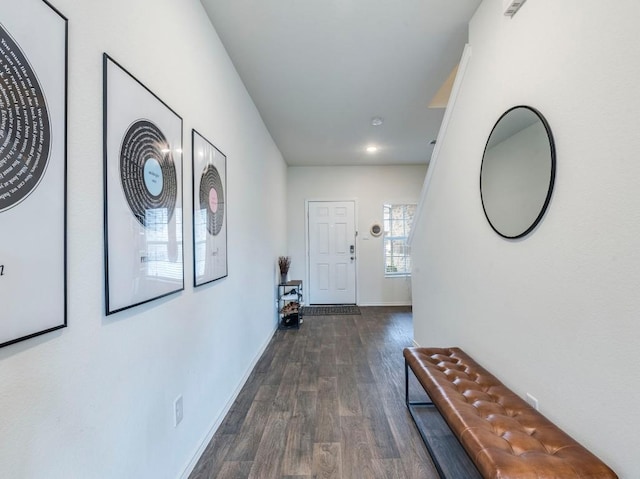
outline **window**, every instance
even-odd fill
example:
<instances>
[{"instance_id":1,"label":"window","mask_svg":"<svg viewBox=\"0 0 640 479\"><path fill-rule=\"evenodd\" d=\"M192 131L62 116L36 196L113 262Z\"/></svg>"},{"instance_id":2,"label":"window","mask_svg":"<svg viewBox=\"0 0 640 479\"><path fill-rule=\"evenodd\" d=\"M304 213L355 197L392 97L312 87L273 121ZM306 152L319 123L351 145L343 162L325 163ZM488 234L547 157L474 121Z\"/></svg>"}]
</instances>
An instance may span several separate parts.
<instances>
[{"instance_id":1,"label":"window","mask_svg":"<svg viewBox=\"0 0 640 479\"><path fill-rule=\"evenodd\" d=\"M194 220L195 225L194 228L194 246L196 251L195 258L197 258L196 264L194 265L195 269L195 277L202 277L205 273L206 264L207 232L207 218L208 213L206 208L201 208L194 212L195 217Z\"/></svg>"},{"instance_id":2,"label":"window","mask_svg":"<svg viewBox=\"0 0 640 479\"><path fill-rule=\"evenodd\" d=\"M145 213L145 228L146 250L141 254L141 259L146 265L146 276L161 278L173 280L183 280L182 226L182 214L177 208L174 212L177 218L175 232L170 227L170 221L167 208L158 208L156 209L147 209Z\"/></svg>"},{"instance_id":3,"label":"window","mask_svg":"<svg viewBox=\"0 0 640 479\"><path fill-rule=\"evenodd\" d=\"M385 276L403 276L410 275L411 271L411 267L410 248L407 244L407 239L410 233L416 208L416 204L386 204L383 208L384 236L384 256Z\"/></svg>"}]
</instances>

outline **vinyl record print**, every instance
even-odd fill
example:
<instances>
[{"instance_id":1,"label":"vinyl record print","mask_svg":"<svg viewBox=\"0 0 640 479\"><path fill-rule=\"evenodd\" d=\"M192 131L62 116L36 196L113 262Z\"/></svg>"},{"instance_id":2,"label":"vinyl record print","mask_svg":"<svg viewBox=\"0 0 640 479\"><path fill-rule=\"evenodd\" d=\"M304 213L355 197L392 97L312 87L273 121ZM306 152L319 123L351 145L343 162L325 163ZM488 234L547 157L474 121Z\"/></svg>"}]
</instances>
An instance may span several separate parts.
<instances>
[{"instance_id":1,"label":"vinyl record print","mask_svg":"<svg viewBox=\"0 0 640 479\"><path fill-rule=\"evenodd\" d=\"M66 204L67 140L67 106L68 20L45 0L0 0L0 347L63 328L67 325L67 247L66 236L67 214Z\"/></svg>"},{"instance_id":2,"label":"vinyl record print","mask_svg":"<svg viewBox=\"0 0 640 479\"><path fill-rule=\"evenodd\" d=\"M51 142L50 117L42 87L33 69L24 53L2 25L0 25L0 110L2 114L0 121L0 213L23 201L38 185L45 173L50 152Z\"/></svg>"},{"instance_id":3,"label":"vinyl record print","mask_svg":"<svg viewBox=\"0 0 640 479\"><path fill-rule=\"evenodd\" d=\"M216 167L210 164L203 171L200 182L200 206L201 210L206 210L207 222L207 229L210 234L214 236L218 236L222 229L225 210L224 192L221 177Z\"/></svg>"},{"instance_id":4,"label":"vinyl record print","mask_svg":"<svg viewBox=\"0 0 640 479\"><path fill-rule=\"evenodd\" d=\"M176 170L175 165L169 144L161 130L154 124L147 120L138 120L129 127L124 137L120 151L120 176L125 197L132 212L140 224L145 226L147 215L160 209L166 209L167 218L171 218L176 204L177 192Z\"/></svg>"},{"instance_id":5,"label":"vinyl record print","mask_svg":"<svg viewBox=\"0 0 640 479\"><path fill-rule=\"evenodd\" d=\"M227 209L226 156L211 143L196 131L192 129L193 216L194 286L200 286L225 277L228 273L227 260Z\"/></svg>"},{"instance_id":6,"label":"vinyl record print","mask_svg":"<svg viewBox=\"0 0 640 479\"><path fill-rule=\"evenodd\" d=\"M184 289L182 170L182 118L149 89L108 55L103 54L104 122L105 294L106 315L110 315L169 295Z\"/></svg>"}]
</instances>

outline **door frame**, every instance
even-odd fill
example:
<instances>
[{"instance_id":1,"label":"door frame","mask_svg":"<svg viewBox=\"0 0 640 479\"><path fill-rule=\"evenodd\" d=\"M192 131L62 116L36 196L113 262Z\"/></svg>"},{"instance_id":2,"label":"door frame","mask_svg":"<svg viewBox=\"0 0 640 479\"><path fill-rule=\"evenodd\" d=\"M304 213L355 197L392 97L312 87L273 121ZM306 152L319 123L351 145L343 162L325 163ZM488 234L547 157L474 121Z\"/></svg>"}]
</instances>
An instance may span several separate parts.
<instances>
[{"instance_id":1,"label":"door frame","mask_svg":"<svg viewBox=\"0 0 640 479\"><path fill-rule=\"evenodd\" d=\"M310 261L309 240L309 203L316 202L354 202L354 223L355 235L354 242L356 250L355 263L354 283L355 291L355 304L358 305L359 297L358 267L359 251L358 238L359 234L358 217L358 198L309 198L305 199L305 209L304 213L305 219L305 270L306 295L307 297L306 304L311 305Z\"/></svg>"}]
</instances>

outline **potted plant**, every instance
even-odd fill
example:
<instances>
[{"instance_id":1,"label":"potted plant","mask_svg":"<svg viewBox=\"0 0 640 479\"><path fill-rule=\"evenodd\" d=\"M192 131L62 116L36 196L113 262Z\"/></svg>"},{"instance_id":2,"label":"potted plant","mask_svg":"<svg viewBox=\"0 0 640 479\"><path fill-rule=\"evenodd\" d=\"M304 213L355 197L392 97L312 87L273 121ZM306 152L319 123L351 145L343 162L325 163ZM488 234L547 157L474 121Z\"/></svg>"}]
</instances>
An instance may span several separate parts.
<instances>
[{"instance_id":1,"label":"potted plant","mask_svg":"<svg viewBox=\"0 0 640 479\"><path fill-rule=\"evenodd\" d=\"M287 282L287 277L289 269L291 262L291 258L287 256L280 256L278 260L278 262L280 273L281 278L280 279L280 283L283 284Z\"/></svg>"}]
</instances>

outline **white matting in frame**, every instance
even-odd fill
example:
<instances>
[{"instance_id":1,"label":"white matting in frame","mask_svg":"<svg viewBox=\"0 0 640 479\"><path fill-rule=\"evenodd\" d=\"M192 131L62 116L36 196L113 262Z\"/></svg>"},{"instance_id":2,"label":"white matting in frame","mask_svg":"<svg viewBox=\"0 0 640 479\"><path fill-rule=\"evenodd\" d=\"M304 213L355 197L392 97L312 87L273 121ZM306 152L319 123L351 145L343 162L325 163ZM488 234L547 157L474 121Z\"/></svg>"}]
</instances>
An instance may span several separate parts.
<instances>
[{"instance_id":1,"label":"white matting in frame","mask_svg":"<svg viewBox=\"0 0 640 479\"><path fill-rule=\"evenodd\" d=\"M183 268L182 143L182 118L140 82L111 58L104 53L104 140L105 228L106 315L112 314L156 299L184 289Z\"/></svg>"},{"instance_id":2,"label":"white matting in frame","mask_svg":"<svg viewBox=\"0 0 640 479\"><path fill-rule=\"evenodd\" d=\"M193 180L193 228L194 250L194 286L199 286L228 276L227 261L227 231L226 156L195 130L192 130Z\"/></svg>"},{"instance_id":3,"label":"white matting in frame","mask_svg":"<svg viewBox=\"0 0 640 479\"><path fill-rule=\"evenodd\" d=\"M54 330L66 327L66 163L67 57L68 20L44 0L0 0L0 232L0 347Z\"/></svg>"}]
</instances>

